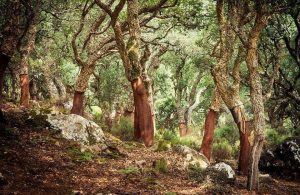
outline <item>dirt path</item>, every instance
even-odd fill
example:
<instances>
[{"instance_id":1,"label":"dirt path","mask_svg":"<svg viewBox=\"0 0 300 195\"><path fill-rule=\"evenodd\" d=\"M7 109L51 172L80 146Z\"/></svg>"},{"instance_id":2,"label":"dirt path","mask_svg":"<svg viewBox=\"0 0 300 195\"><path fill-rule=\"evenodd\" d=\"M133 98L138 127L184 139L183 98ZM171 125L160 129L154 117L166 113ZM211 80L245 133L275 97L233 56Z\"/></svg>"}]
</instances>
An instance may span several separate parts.
<instances>
[{"instance_id":1,"label":"dirt path","mask_svg":"<svg viewBox=\"0 0 300 195\"><path fill-rule=\"evenodd\" d=\"M153 148L146 148L139 144L129 143L124 144L124 157L115 154L107 155L97 155L91 156L90 153L78 153L78 146L71 142L52 135L46 130L39 130L11 128L7 131L0 133L0 172L5 177L6 183L0 183L0 194L95 194L99 193L128 194L172 194L171 191L180 194L204 194L209 193L207 190L207 184L200 184L189 179L187 172L181 168L182 160L180 156L171 152L155 152ZM262 182L261 194L300 194L300 183L268 179ZM249 194L245 189L246 183L246 178L242 177L238 177L236 182L230 186L224 186L231 190L231 194ZM169 163L167 172L160 172L154 169L153 162L162 158L166 159Z\"/></svg>"}]
</instances>

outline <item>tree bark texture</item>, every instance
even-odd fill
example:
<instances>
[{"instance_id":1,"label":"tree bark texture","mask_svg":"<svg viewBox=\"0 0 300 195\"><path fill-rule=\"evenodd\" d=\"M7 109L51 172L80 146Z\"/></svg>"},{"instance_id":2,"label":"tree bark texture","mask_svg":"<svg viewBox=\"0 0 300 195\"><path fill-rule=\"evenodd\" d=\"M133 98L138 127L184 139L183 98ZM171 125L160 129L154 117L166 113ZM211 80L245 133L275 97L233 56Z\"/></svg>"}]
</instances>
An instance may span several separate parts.
<instances>
[{"instance_id":1,"label":"tree bark texture","mask_svg":"<svg viewBox=\"0 0 300 195\"><path fill-rule=\"evenodd\" d=\"M259 171L258 166L261 154L263 148L264 136L265 121L264 114L264 106L262 90L262 85L260 76L259 71L258 58L257 53L260 34L266 25L268 18L262 11L263 7L259 7L255 20L254 26L252 28L249 34L248 42L248 46L246 60L247 67L249 71L250 89L250 100L251 100L254 119L253 121L254 137L254 141L251 153L250 160L250 167L248 177L248 182L247 184L248 190L259 190ZM259 6L265 6L260 4L259 4Z\"/></svg>"},{"instance_id":2,"label":"tree bark texture","mask_svg":"<svg viewBox=\"0 0 300 195\"><path fill-rule=\"evenodd\" d=\"M29 78L28 74L21 74L20 77L21 92L20 105L27 108L29 107L29 95L30 97L29 90Z\"/></svg>"},{"instance_id":3,"label":"tree bark texture","mask_svg":"<svg viewBox=\"0 0 300 195\"><path fill-rule=\"evenodd\" d=\"M20 30L19 29L19 25L20 21L19 18L21 14L20 6L21 7L20 1L15 1L9 0L7 3L7 10L2 10L5 14L4 21L5 19L5 24L3 25L1 30L2 40L0 47L0 96L1 98L2 94L4 79L4 74L9 63L11 59L15 52L16 47L18 42Z\"/></svg>"},{"instance_id":4,"label":"tree bark texture","mask_svg":"<svg viewBox=\"0 0 300 195\"><path fill-rule=\"evenodd\" d=\"M88 87L90 76L93 74L95 66L84 65L81 69L78 77L76 82L73 102L73 106L71 112L71 113L83 116L83 111L85 106L84 103L84 94L86 90ZM74 99L77 98L79 99ZM78 101L79 100L81 101Z\"/></svg>"},{"instance_id":5,"label":"tree bark texture","mask_svg":"<svg viewBox=\"0 0 300 195\"><path fill-rule=\"evenodd\" d=\"M75 90L73 101L73 106L71 110L72 115L73 114L76 114L82 116L84 112L84 105L83 107L84 101L84 92L76 91Z\"/></svg>"},{"instance_id":6,"label":"tree bark texture","mask_svg":"<svg viewBox=\"0 0 300 195\"><path fill-rule=\"evenodd\" d=\"M34 16L31 20L29 24L28 29L24 38L22 45L20 49L21 62L20 63L20 74L21 90L20 105L25 107L29 107L29 101L30 97L29 88L29 77L28 73L29 65L29 59L31 52L33 49L35 45L36 31L37 33L36 24L36 16Z\"/></svg>"},{"instance_id":7,"label":"tree bark texture","mask_svg":"<svg viewBox=\"0 0 300 195\"><path fill-rule=\"evenodd\" d=\"M218 89L215 89L212 100L210 108L206 116L205 122L204 125L204 135L202 141L201 147L200 148L200 152L204 154L207 158L209 161L211 158L212 150L212 146L214 133L215 127L217 123L220 106L221 98L217 90Z\"/></svg>"},{"instance_id":8,"label":"tree bark texture","mask_svg":"<svg viewBox=\"0 0 300 195\"><path fill-rule=\"evenodd\" d=\"M207 158L209 160L211 159L212 149L212 145L214 133L215 128L217 121L218 116L218 112L212 109L209 109L209 111L206 117L204 127L204 134L200 150L200 152L204 154Z\"/></svg>"},{"instance_id":9,"label":"tree bark texture","mask_svg":"<svg viewBox=\"0 0 300 195\"><path fill-rule=\"evenodd\" d=\"M150 146L153 144L154 132L152 116L151 108L148 99L147 91L144 85L142 80L140 78L136 79L131 82L133 91L134 99L135 110L134 113L134 124L135 132L134 130L135 137L136 139L141 140L143 141L146 146Z\"/></svg>"}]
</instances>

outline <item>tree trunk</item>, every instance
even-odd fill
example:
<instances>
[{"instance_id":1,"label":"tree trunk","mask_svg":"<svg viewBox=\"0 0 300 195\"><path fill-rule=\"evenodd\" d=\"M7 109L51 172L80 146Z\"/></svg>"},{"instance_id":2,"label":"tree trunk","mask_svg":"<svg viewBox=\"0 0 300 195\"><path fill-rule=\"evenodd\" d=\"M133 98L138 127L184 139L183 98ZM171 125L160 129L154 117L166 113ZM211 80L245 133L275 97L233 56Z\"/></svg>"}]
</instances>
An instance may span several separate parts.
<instances>
[{"instance_id":1,"label":"tree trunk","mask_svg":"<svg viewBox=\"0 0 300 195\"><path fill-rule=\"evenodd\" d=\"M182 137L186 136L188 132L188 128L186 122L184 121L180 121L179 124L179 129L180 137Z\"/></svg>"},{"instance_id":2,"label":"tree trunk","mask_svg":"<svg viewBox=\"0 0 300 195\"><path fill-rule=\"evenodd\" d=\"M240 151L239 158L238 171L244 175L246 175L248 174L248 170L250 154L250 144L249 140L250 132L250 121L246 121L245 130L245 132L244 133L240 131Z\"/></svg>"},{"instance_id":3,"label":"tree trunk","mask_svg":"<svg viewBox=\"0 0 300 195\"><path fill-rule=\"evenodd\" d=\"M71 112L72 114L83 115L84 107L85 109L84 100L84 94L86 90L88 87L90 77L94 71L95 67L95 64L90 65L86 64L81 69L78 77L76 83L74 97L73 102L73 106Z\"/></svg>"},{"instance_id":4,"label":"tree trunk","mask_svg":"<svg viewBox=\"0 0 300 195\"><path fill-rule=\"evenodd\" d=\"M0 53L0 98L2 98L2 96L4 81L5 72L7 68L11 58L8 56Z\"/></svg>"},{"instance_id":5,"label":"tree trunk","mask_svg":"<svg viewBox=\"0 0 300 195\"><path fill-rule=\"evenodd\" d=\"M142 140L147 147L152 145L153 143L154 133L154 129L152 117L151 108L148 99L147 91L141 78L137 78L131 82L133 91L135 109L134 114L134 134L136 139L141 140Z\"/></svg>"},{"instance_id":6,"label":"tree trunk","mask_svg":"<svg viewBox=\"0 0 300 195\"><path fill-rule=\"evenodd\" d=\"M206 117L205 121L204 130L204 134L200 151L202 153L206 156L208 160L210 160L212 152L212 145L214 133L215 127L217 122L218 112L212 109L209 109L209 111Z\"/></svg>"},{"instance_id":7,"label":"tree trunk","mask_svg":"<svg viewBox=\"0 0 300 195\"><path fill-rule=\"evenodd\" d=\"M84 105L83 107L84 101L84 92L75 91L74 96L73 102L73 106L71 110L72 115L73 114L76 114L82 116L84 111Z\"/></svg>"},{"instance_id":8,"label":"tree trunk","mask_svg":"<svg viewBox=\"0 0 300 195\"><path fill-rule=\"evenodd\" d=\"M250 151L250 143L248 138L250 134L249 129L249 125L247 121L246 120L246 116L245 111L242 104L231 109L230 110L230 111L239 130L240 136L240 151L239 160L238 169L242 174L246 175L248 171L248 166Z\"/></svg>"},{"instance_id":9,"label":"tree trunk","mask_svg":"<svg viewBox=\"0 0 300 195\"><path fill-rule=\"evenodd\" d=\"M28 108L29 106L29 79L28 74L21 74L20 77L21 88L21 92L20 105L25 107Z\"/></svg>"},{"instance_id":10,"label":"tree trunk","mask_svg":"<svg viewBox=\"0 0 300 195\"><path fill-rule=\"evenodd\" d=\"M249 71L250 89L250 99L252 104L253 116L254 141L251 153L250 160L250 167L248 176L248 180L247 184L248 190L259 190L259 171L258 166L261 154L263 148L264 136L265 121L264 114L264 105L262 91L262 85L260 76L259 71L258 57L257 53L260 34L264 28L267 24L268 20L268 16L264 15L263 14L266 8L263 4L259 4L259 5L254 25L249 34L248 45L246 60L247 67Z\"/></svg>"},{"instance_id":11,"label":"tree trunk","mask_svg":"<svg viewBox=\"0 0 300 195\"><path fill-rule=\"evenodd\" d=\"M200 152L204 154L207 158L209 160L210 160L212 152L212 145L215 127L217 123L219 110L220 110L220 106L221 98L216 88L214 91L210 108L205 120L204 129L204 135L202 141L201 147L200 148Z\"/></svg>"}]
</instances>

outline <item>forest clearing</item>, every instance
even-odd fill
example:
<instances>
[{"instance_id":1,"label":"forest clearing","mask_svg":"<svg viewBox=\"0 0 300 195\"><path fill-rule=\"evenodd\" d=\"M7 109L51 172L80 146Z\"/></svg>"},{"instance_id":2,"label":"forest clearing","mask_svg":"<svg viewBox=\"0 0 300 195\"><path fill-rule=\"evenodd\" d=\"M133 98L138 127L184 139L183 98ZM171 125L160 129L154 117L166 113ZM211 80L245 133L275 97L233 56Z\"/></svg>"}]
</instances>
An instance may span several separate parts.
<instances>
[{"instance_id":1,"label":"forest clearing","mask_svg":"<svg viewBox=\"0 0 300 195\"><path fill-rule=\"evenodd\" d=\"M0 0L0 194L201 194L300 194L300 1L296 0L98 0L57 0L53 1L35 0Z\"/></svg>"}]
</instances>

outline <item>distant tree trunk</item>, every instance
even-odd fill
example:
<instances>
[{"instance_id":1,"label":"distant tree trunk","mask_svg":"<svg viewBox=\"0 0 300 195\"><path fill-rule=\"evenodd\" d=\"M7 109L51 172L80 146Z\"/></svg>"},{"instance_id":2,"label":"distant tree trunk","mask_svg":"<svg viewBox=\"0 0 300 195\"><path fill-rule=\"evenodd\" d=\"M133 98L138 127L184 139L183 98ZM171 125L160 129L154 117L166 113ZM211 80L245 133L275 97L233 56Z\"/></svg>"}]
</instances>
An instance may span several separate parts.
<instances>
[{"instance_id":1,"label":"distant tree trunk","mask_svg":"<svg viewBox=\"0 0 300 195\"><path fill-rule=\"evenodd\" d=\"M36 15L35 13L32 19L31 17L31 21L29 23L28 29L24 38L22 45L20 49L21 62L20 63L20 78L21 92L20 105L24 107L29 107L29 100L30 96L29 89L29 78L28 74L29 64L29 57L35 45L35 41L37 29L36 28Z\"/></svg>"},{"instance_id":2,"label":"distant tree trunk","mask_svg":"<svg viewBox=\"0 0 300 195\"><path fill-rule=\"evenodd\" d=\"M0 53L0 99L2 96L4 81L5 72L7 68L10 61L11 57L8 56L4 54Z\"/></svg>"},{"instance_id":3,"label":"distant tree trunk","mask_svg":"<svg viewBox=\"0 0 300 195\"><path fill-rule=\"evenodd\" d=\"M217 89L216 88L212 99L212 101L211 106L205 120L204 129L204 134L202 142L200 149L200 152L204 154L207 158L209 160L211 159L212 149L212 145L215 127L217 123L220 106L221 97L219 95L217 91Z\"/></svg>"},{"instance_id":4,"label":"distant tree trunk","mask_svg":"<svg viewBox=\"0 0 300 195\"><path fill-rule=\"evenodd\" d=\"M21 92L20 105L27 108L29 107L29 78L28 74L20 74L20 80Z\"/></svg>"},{"instance_id":5,"label":"distant tree trunk","mask_svg":"<svg viewBox=\"0 0 300 195\"><path fill-rule=\"evenodd\" d=\"M66 88L59 76L55 76L57 77L53 78L55 84L57 89L58 89L58 92L61 98L65 98L67 96L66 89Z\"/></svg>"},{"instance_id":6,"label":"distant tree trunk","mask_svg":"<svg viewBox=\"0 0 300 195\"><path fill-rule=\"evenodd\" d=\"M145 145L150 147L153 143L154 133L153 128L153 124L151 108L148 100L148 96L147 91L141 78L139 78L132 81L132 86L134 98L135 111L134 112L134 125L135 129L134 134L135 134L135 138L143 140Z\"/></svg>"},{"instance_id":7,"label":"distant tree trunk","mask_svg":"<svg viewBox=\"0 0 300 195\"><path fill-rule=\"evenodd\" d=\"M33 78L30 83L30 96L32 100L38 100L38 90L36 82Z\"/></svg>"}]
</instances>

